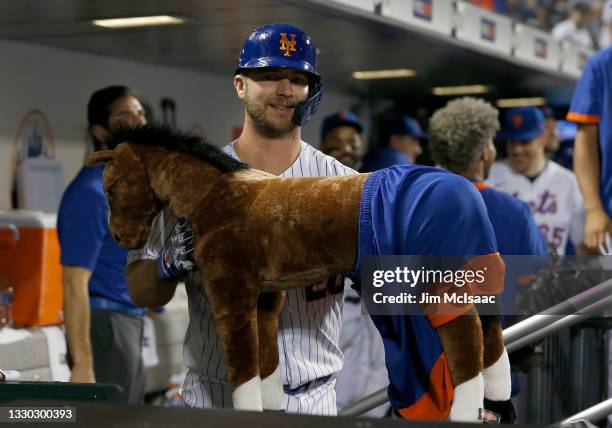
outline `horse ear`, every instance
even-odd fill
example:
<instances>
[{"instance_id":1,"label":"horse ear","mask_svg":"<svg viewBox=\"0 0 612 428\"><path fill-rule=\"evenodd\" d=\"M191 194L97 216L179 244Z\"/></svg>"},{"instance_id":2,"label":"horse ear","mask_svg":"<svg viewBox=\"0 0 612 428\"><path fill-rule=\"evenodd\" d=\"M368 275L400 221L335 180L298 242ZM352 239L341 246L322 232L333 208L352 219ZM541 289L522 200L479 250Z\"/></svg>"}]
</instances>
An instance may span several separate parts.
<instances>
[{"instance_id":1,"label":"horse ear","mask_svg":"<svg viewBox=\"0 0 612 428\"><path fill-rule=\"evenodd\" d=\"M108 163L111 159L112 160L115 154L113 150L102 150L96 152L89 156L87 163L88 166L95 166Z\"/></svg>"}]
</instances>

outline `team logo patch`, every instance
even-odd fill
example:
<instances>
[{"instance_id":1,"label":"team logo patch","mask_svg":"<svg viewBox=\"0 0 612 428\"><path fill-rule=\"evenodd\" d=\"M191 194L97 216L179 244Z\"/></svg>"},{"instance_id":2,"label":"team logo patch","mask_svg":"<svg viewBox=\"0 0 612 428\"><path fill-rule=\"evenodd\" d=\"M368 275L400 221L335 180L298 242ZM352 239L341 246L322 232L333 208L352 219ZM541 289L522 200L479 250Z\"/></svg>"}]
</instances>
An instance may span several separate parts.
<instances>
[{"instance_id":1,"label":"team logo patch","mask_svg":"<svg viewBox=\"0 0 612 428\"><path fill-rule=\"evenodd\" d=\"M432 20L433 10L432 0L415 0L413 4L413 14L415 17L430 21Z\"/></svg>"},{"instance_id":2,"label":"team logo patch","mask_svg":"<svg viewBox=\"0 0 612 428\"><path fill-rule=\"evenodd\" d=\"M290 57L292 52L296 52L296 45L297 43L296 38L296 34L289 34L289 38L287 37L287 33L280 33L281 37L280 42L280 50L284 52L284 57Z\"/></svg>"},{"instance_id":3,"label":"team logo patch","mask_svg":"<svg viewBox=\"0 0 612 428\"><path fill-rule=\"evenodd\" d=\"M485 18L481 18L481 38L489 41L494 42L496 38L496 22Z\"/></svg>"},{"instance_id":4,"label":"team logo patch","mask_svg":"<svg viewBox=\"0 0 612 428\"><path fill-rule=\"evenodd\" d=\"M517 113L515 114L514 114L512 118L512 122L515 128L519 128L522 125L523 121L523 117L521 114Z\"/></svg>"},{"instance_id":5,"label":"team logo patch","mask_svg":"<svg viewBox=\"0 0 612 428\"><path fill-rule=\"evenodd\" d=\"M534 52L536 57L544 59L547 58L547 44L546 40L540 38L536 38L535 41L535 52Z\"/></svg>"}]
</instances>

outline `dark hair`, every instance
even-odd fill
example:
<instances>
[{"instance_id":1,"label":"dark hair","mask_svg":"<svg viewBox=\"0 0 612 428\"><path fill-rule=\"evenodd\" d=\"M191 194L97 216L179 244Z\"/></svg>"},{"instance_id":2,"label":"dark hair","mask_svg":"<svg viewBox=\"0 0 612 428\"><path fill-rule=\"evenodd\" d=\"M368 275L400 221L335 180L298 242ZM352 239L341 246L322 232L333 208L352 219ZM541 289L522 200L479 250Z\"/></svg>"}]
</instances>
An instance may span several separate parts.
<instances>
[{"instance_id":1,"label":"dark hair","mask_svg":"<svg viewBox=\"0 0 612 428\"><path fill-rule=\"evenodd\" d=\"M108 128L108 122L110 115L111 105L118 99L127 96L135 96L134 92L129 88L125 86L116 85L104 88L94 92L90 98L87 109L87 115L89 130L95 124ZM94 142L95 149L98 151L102 142L98 141L93 135L91 135Z\"/></svg>"},{"instance_id":2,"label":"dark hair","mask_svg":"<svg viewBox=\"0 0 612 428\"><path fill-rule=\"evenodd\" d=\"M248 169L251 168L246 164L240 162L224 152L219 148L208 143L202 138L196 135L182 132L173 129L168 126L156 123L152 123L144 125L128 128L120 128L112 131L110 136L106 143L111 149L123 142L165 147L169 149L182 151L193 155L207 162L224 173Z\"/></svg>"},{"instance_id":3,"label":"dark hair","mask_svg":"<svg viewBox=\"0 0 612 428\"><path fill-rule=\"evenodd\" d=\"M572 5L571 9L572 11L576 11L583 14L587 14L591 12L592 8L591 9L591 4L586 1L582 0L578 0Z\"/></svg>"}]
</instances>

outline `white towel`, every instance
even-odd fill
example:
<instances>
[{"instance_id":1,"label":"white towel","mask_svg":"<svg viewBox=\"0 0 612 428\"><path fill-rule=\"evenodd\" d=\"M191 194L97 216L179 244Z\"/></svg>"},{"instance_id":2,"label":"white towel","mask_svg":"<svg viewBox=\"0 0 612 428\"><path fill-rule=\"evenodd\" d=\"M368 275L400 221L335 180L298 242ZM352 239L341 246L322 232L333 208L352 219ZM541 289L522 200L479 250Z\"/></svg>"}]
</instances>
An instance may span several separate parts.
<instances>
[{"instance_id":1,"label":"white towel","mask_svg":"<svg viewBox=\"0 0 612 428\"><path fill-rule=\"evenodd\" d=\"M64 332L59 326L49 326L40 328L46 336L51 374L53 381L68 382L70 378L70 370L67 364L67 349Z\"/></svg>"}]
</instances>

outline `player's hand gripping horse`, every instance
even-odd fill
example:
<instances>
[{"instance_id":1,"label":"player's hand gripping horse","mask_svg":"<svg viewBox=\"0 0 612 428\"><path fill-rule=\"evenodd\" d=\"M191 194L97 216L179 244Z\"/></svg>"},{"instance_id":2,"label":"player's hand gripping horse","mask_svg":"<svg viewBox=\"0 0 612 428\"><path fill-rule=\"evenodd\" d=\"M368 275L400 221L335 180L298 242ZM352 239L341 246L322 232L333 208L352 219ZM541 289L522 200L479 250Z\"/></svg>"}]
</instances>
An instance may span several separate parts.
<instances>
[{"instance_id":1,"label":"player's hand gripping horse","mask_svg":"<svg viewBox=\"0 0 612 428\"><path fill-rule=\"evenodd\" d=\"M114 139L121 143L113 150L95 152L89 159L89 165L105 164L104 185L110 208L109 226L117 242L130 250L144 247L153 220L165 204L177 218L184 217L192 227L195 239L194 260L204 280L204 292L210 301L233 392L234 408L253 410L282 408L283 394L277 345L278 318L287 289L308 286L339 272L349 272L355 270L360 207L363 187L369 175L293 179L281 178L250 168L197 138L183 135L155 126L146 127L118 132ZM493 396L495 400L508 400L510 392L509 370L495 371L483 382L476 382L485 367L506 358L499 323L493 323L484 331L475 309L471 306L465 314L437 328L455 389L450 416L456 420L472 420L483 404L483 396Z\"/></svg>"}]
</instances>

